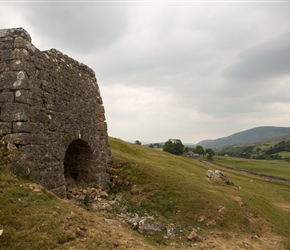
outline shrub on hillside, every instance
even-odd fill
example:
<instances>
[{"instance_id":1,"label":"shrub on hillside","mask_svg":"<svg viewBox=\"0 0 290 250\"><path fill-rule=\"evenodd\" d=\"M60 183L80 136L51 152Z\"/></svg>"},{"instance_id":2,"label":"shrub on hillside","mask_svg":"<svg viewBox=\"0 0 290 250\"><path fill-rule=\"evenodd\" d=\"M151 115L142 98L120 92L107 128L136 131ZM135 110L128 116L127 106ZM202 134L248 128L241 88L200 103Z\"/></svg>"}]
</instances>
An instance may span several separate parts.
<instances>
[{"instance_id":1,"label":"shrub on hillside","mask_svg":"<svg viewBox=\"0 0 290 250\"><path fill-rule=\"evenodd\" d=\"M182 140L176 139L168 139L170 140L166 141L163 147L163 151L168 152L172 154L179 155L183 154L184 150L184 146L181 141Z\"/></svg>"}]
</instances>

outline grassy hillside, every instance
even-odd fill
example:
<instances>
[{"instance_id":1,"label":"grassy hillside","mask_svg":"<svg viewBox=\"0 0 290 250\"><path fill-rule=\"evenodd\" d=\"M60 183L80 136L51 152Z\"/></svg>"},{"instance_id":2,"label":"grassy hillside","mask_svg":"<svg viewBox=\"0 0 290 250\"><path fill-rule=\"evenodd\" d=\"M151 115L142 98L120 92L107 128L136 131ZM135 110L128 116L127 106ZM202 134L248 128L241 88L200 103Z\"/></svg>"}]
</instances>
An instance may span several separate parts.
<instances>
[{"instance_id":1,"label":"grassy hillside","mask_svg":"<svg viewBox=\"0 0 290 250\"><path fill-rule=\"evenodd\" d=\"M290 185L268 182L257 178L239 174L220 168L236 186L229 186L217 181L209 179L205 176L206 169L217 169L214 166L180 156L176 156L157 150L124 142L110 137L110 141L114 162L111 171L116 177L112 187L112 194L123 198L119 201L128 206L129 211L153 216L155 221L166 225L173 223L182 225L186 230L176 233L175 238L165 239L166 231L158 235L141 236L138 232L130 230L125 226L119 227L109 226L103 218L121 219L113 213L88 211L69 202L58 198L37 184L18 178L9 172L4 165L0 163L0 230L3 229L3 233L0 237L0 249L141 249L186 249L190 247L197 249L232 249L236 247L254 249L290 249L290 244L288 240L290 233ZM191 242L187 240L189 226L197 229L202 241ZM245 247L244 242L249 243L249 247Z\"/></svg>"},{"instance_id":2,"label":"grassy hillside","mask_svg":"<svg viewBox=\"0 0 290 250\"><path fill-rule=\"evenodd\" d=\"M0 238L0 250L13 249L13 250L50 249L93 249L155 249L154 245L150 246L138 235L134 232L125 228L111 227L105 222L104 218L111 218L112 215L105 213L88 211L81 207L77 206L66 200L60 199L40 186L32 182L25 181L12 174L3 166L0 167L0 230L4 230Z\"/></svg>"},{"instance_id":3,"label":"grassy hillside","mask_svg":"<svg viewBox=\"0 0 290 250\"><path fill-rule=\"evenodd\" d=\"M219 182L211 181L205 176L205 171L216 167L197 161L140 146L128 144L116 139L110 139L115 162L114 163L120 179L126 180L122 183L130 183L130 187L125 185L121 190L129 201L139 205L134 209L150 211L158 217L173 222L179 222L185 225L203 228L205 230L216 230L220 231L262 235L264 230L269 227L273 233L277 233L286 237L290 235L290 187L283 184L269 182L245 175L238 174L228 170L220 168L237 187L228 186ZM132 195L132 188L140 190L138 194ZM221 207L226 208L221 211Z\"/></svg>"}]
</instances>

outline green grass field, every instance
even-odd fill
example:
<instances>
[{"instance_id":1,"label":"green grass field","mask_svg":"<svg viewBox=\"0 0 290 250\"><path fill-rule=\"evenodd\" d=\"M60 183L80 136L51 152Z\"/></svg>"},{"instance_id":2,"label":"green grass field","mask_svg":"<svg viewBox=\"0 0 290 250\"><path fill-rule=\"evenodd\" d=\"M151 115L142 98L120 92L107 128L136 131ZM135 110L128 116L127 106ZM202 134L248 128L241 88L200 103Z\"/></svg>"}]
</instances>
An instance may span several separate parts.
<instances>
[{"instance_id":1,"label":"green grass field","mask_svg":"<svg viewBox=\"0 0 290 250\"><path fill-rule=\"evenodd\" d=\"M251 177L219 167L235 185L242 189L217 182L210 181L205 175L206 170L216 168L216 167L202 162L140 146L127 144L120 140L111 138L110 142L115 161L114 165L123 164L123 168L117 168L119 173L120 178L127 180L131 185L140 189L140 196L131 196L129 187L124 187L122 190L130 202L139 204L138 209L153 212L158 216L167 218L168 221L178 221L184 224L193 226L217 228L219 230L234 230L252 233L259 233L262 227L260 223L251 223L249 217L249 213L256 218L260 218L271 224L275 232L284 235L290 235L290 212L282 209L276 204L290 204L290 186L284 184L269 182L255 177ZM276 171L275 173L279 172L278 168L284 169L288 175L287 166L277 161ZM226 207L226 212L218 212L221 206ZM236 199L241 199L244 206L240 206ZM256 164L256 168L259 168L259 161L251 161ZM276 164L275 160L272 164Z\"/></svg>"},{"instance_id":2,"label":"green grass field","mask_svg":"<svg viewBox=\"0 0 290 250\"><path fill-rule=\"evenodd\" d=\"M281 160L257 160L240 158L230 157L218 156L214 156L214 162L221 164L238 169L246 170L258 173L269 175L286 178L290 179L290 162L285 161ZM290 152L285 152L288 153Z\"/></svg>"},{"instance_id":3,"label":"green grass field","mask_svg":"<svg viewBox=\"0 0 290 250\"><path fill-rule=\"evenodd\" d=\"M284 152L279 152L279 155L283 157L290 157L290 152L282 151ZM288 162L289 164L290 166L290 162Z\"/></svg>"}]
</instances>

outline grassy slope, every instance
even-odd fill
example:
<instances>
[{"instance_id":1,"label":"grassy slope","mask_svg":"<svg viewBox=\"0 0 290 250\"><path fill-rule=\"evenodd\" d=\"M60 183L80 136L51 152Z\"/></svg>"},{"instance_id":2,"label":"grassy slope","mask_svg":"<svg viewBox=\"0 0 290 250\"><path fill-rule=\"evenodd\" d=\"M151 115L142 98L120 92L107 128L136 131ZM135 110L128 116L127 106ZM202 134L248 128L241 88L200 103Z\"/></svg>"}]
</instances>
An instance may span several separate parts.
<instances>
[{"instance_id":1,"label":"grassy slope","mask_svg":"<svg viewBox=\"0 0 290 250\"><path fill-rule=\"evenodd\" d=\"M110 142L114 160L114 170L118 174L119 186L114 187L114 191L121 193L130 201L129 206L132 211L147 212L164 223L178 222L183 225L202 228L198 231L203 237L213 230L253 235L258 234L264 237L267 230L286 237L290 235L290 213L289 209L290 199L290 187L283 184L271 183L252 177L245 176L221 169L227 174L228 178L242 189L209 180L205 175L205 171L213 167L200 162L169 154L145 147L129 144L117 139L110 138ZM146 243L134 232L130 231L125 228L111 227L104 222L103 218L114 218L112 214L87 211L68 202L60 199L43 189L36 191L31 183L20 180L7 171L2 166L0 170L0 229L5 229L0 238L0 249L115 249L118 245L119 249L157 249L156 243ZM187 234L180 236L186 239ZM162 241L162 237L154 241Z\"/></svg>"},{"instance_id":2,"label":"grassy slope","mask_svg":"<svg viewBox=\"0 0 290 250\"><path fill-rule=\"evenodd\" d=\"M220 169L226 173L228 178L242 189L217 182L210 182L204 173L208 169L217 168L201 162L140 146L128 144L116 139L110 140L115 161L115 166L124 165L119 169L119 176L128 181L140 192L139 196L132 196L129 188L124 187L124 194L133 201L138 202L139 208L154 211L157 216L164 216L171 222L177 221L185 225L210 229L211 228L221 230L261 234L265 225L270 224L273 229L273 231L285 236L289 236L290 232L289 224L290 222L289 209L284 209L277 204L286 204L288 208L290 201L290 187L283 184L269 182L252 177L235 173L225 169ZM238 201L243 201L242 207ZM224 205L224 210L218 211Z\"/></svg>"},{"instance_id":3,"label":"grassy slope","mask_svg":"<svg viewBox=\"0 0 290 250\"><path fill-rule=\"evenodd\" d=\"M37 249L98 249L102 250L107 249L144 249L156 249L150 246L138 235L134 232L125 228L112 227L105 223L104 218L111 218L110 214L98 212L91 212L75 205L68 201L60 199L39 185L19 179L11 173L2 165L0 168L0 230L3 229L3 233L0 237L0 249L26 250Z\"/></svg>"},{"instance_id":4,"label":"grassy slope","mask_svg":"<svg viewBox=\"0 0 290 250\"><path fill-rule=\"evenodd\" d=\"M215 156L214 159L215 162L231 167L244 170L247 170L259 173L276 176L290 179L290 162L285 161L281 160L258 160L239 158L231 157Z\"/></svg>"}]
</instances>

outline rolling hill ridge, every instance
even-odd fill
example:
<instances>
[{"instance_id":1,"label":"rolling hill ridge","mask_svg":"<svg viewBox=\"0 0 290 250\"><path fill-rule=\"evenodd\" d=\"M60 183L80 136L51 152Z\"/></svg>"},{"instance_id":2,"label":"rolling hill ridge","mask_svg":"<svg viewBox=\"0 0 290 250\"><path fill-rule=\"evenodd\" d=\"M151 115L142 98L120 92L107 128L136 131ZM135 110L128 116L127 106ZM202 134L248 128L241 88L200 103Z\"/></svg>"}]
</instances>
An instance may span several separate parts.
<instances>
[{"instance_id":1,"label":"rolling hill ridge","mask_svg":"<svg viewBox=\"0 0 290 250\"><path fill-rule=\"evenodd\" d=\"M290 133L290 127L281 127L265 126L261 126L263 127L258 127L254 128L244 131L233 134L229 136L220 138L213 140L204 140L198 143L197 144L207 148L217 148L227 146L242 144L249 144L259 142L265 142L277 137L289 135Z\"/></svg>"}]
</instances>

